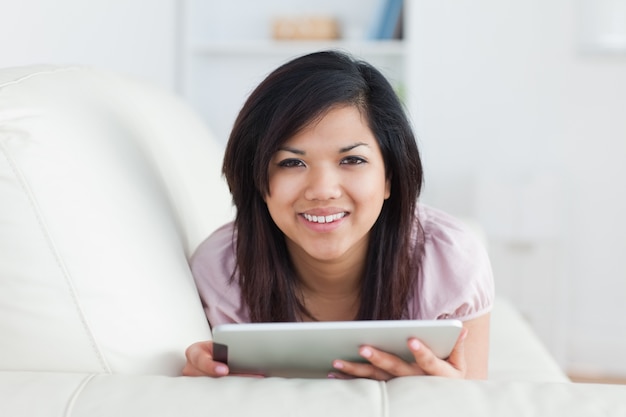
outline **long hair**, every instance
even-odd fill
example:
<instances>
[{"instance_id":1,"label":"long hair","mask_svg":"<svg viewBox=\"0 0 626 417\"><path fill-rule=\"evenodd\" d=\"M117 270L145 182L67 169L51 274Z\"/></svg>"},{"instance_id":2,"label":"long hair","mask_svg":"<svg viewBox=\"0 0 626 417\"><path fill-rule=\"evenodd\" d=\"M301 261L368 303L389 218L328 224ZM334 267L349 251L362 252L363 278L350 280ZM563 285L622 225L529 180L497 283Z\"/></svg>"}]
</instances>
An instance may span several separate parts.
<instances>
[{"instance_id":1,"label":"long hair","mask_svg":"<svg viewBox=\"0 0 626 417\"><path fill-rule=\"evenodd\" d=\"M237 279L252 322L295 321L302 315L311 316L299 300L295 274L283 234L272 220L263 198L269 193L269 161L284 142L336 105L355 105L364 114L381 150L387 177L391 183L391 195L383 204L381 212L370 233L368 250L360 294L360 307L357 320L403 318L418 276L410 271L419 268L420 239L415 240L416 206L423 182L423 170L414 135L401 103L390 84L378 70L369 64L336 51L324 51L303 56L286 63L268 75L250 95L237 117L225 151L223 170L231 192L236 210L234 233L236 237L236 268L231 279Z\"/></svg>"}]
</instances>

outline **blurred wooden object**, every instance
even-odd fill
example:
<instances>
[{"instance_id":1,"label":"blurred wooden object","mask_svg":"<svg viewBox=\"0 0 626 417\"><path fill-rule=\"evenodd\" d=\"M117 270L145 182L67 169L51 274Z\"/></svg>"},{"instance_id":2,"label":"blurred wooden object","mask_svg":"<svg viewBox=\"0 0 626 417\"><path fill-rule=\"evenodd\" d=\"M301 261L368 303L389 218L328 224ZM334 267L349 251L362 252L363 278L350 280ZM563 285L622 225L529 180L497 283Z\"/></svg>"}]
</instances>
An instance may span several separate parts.
<instances>
[{"instance_id":1,"label":"blurred wooden object","mask_svg":"<svg viewBox=\"0 0 626 417\"><path fill-rule=\"evenodd\" d=\"M299 17L277 17L272 20L272 35L275 40L327 40L338 39L340 36L339 24L336 18L323 16L303 16Z\"/></svg>"}]
</instances>

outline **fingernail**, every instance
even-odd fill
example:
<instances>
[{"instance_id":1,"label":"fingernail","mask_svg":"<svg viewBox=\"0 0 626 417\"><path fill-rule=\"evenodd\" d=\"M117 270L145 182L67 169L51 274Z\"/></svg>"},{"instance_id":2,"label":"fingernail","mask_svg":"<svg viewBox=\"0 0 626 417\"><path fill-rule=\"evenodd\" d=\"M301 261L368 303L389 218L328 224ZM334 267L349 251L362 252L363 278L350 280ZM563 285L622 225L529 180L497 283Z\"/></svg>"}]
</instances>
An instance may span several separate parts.
<instances>
[{"instance_id":1,"label":"fingernail","mask_svg":"<svg viewBox=\"0 0 626 417\"><path fill-rule=\"evenodd\" d=\"M412 350L415 351L419 350L421 347L420 343L416 339L412 339L411 341L410 339L409 345Z\"/></svg>"},{"instance_id":2,"label":"fingernail","mask_svg":"<svg viewBox=\"0 0 626 417\"><path fill-rule=\"evenodd\" d=\"M228 373L228 369L226 366L222 365L217 365L215 368L215 372L219 375L227 375Z\"/></svg>"},{"instance_id":3,"label":"fingernail","mask_svg":"<svg viewBox=\"0 0 626 417\"><path fill-rule=\"evenodd\" d=\"M371 349L364 347L366 348L361 348L359 353L360 353L361 356L368 359L372 357L373 353Z\"/></svg>"},{"instance_id":4,"label":"fingernail","mask_svg":"<svg viewBox=\"0 0 626 417\"><path fill-rule=\"evenodd\" d=\"M333 363L333 367L336 369L343 369L344 367L343 363L339 361L334 361Z\"/></svg>"},{"instance_id":5,"label":"fingernail","mask_svg":"<svg viewBox=\"0 0 626 417\"><path fill-rule=\"evenodd\" d=\"M337 377L336 375L332 373L328 373L327 378L330 379L336 379Z\"/></svg>"}]
</instances>

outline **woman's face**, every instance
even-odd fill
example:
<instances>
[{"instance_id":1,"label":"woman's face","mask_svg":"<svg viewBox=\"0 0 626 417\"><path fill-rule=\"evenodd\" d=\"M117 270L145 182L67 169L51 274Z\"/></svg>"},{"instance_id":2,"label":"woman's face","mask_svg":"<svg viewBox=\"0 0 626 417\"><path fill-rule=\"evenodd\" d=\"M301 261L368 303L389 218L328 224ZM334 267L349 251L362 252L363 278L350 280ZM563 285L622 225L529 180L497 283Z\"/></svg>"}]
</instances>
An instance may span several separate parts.
<instances>
[{"instance_id":1,"label":"woman's face","mask_svg":"<svg viewBox=\"0 0 626 417\"><path fill-rule=\"evenodd\" d=\"M333 107L318 121L314 122L286 141L271 159L269 170L269 193L265 198L271 217L285 235L288 248L292 256L305 256L317 261L362 261L366 252L369 232L379 215L384 201L390 194L390 182L386 179L384 162L377 142L364 117L356 107L350 106Z\"/></svg>"}]
</instances>

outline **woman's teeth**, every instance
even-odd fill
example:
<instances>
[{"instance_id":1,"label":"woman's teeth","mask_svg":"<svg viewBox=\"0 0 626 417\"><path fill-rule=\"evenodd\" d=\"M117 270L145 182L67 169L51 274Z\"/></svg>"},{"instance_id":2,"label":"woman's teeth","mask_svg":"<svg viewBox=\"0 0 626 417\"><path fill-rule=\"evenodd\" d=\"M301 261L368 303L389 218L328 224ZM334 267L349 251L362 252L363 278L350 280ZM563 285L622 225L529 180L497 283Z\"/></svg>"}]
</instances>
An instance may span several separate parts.
<instances>
[{"instance_id":1,"label":"woman's teeth","mask_svg":"<svg viewBox=\"0 0 626 417\"><path fill-rule=\"evenodd\" d=\"M338 220L344 217L347 214L344 212L340 212L342 213L338 213L326 216L317 216L311 215L304 213L303 216L307 221L318 223L330 223Z\"/></svg>"}]
</instances>

